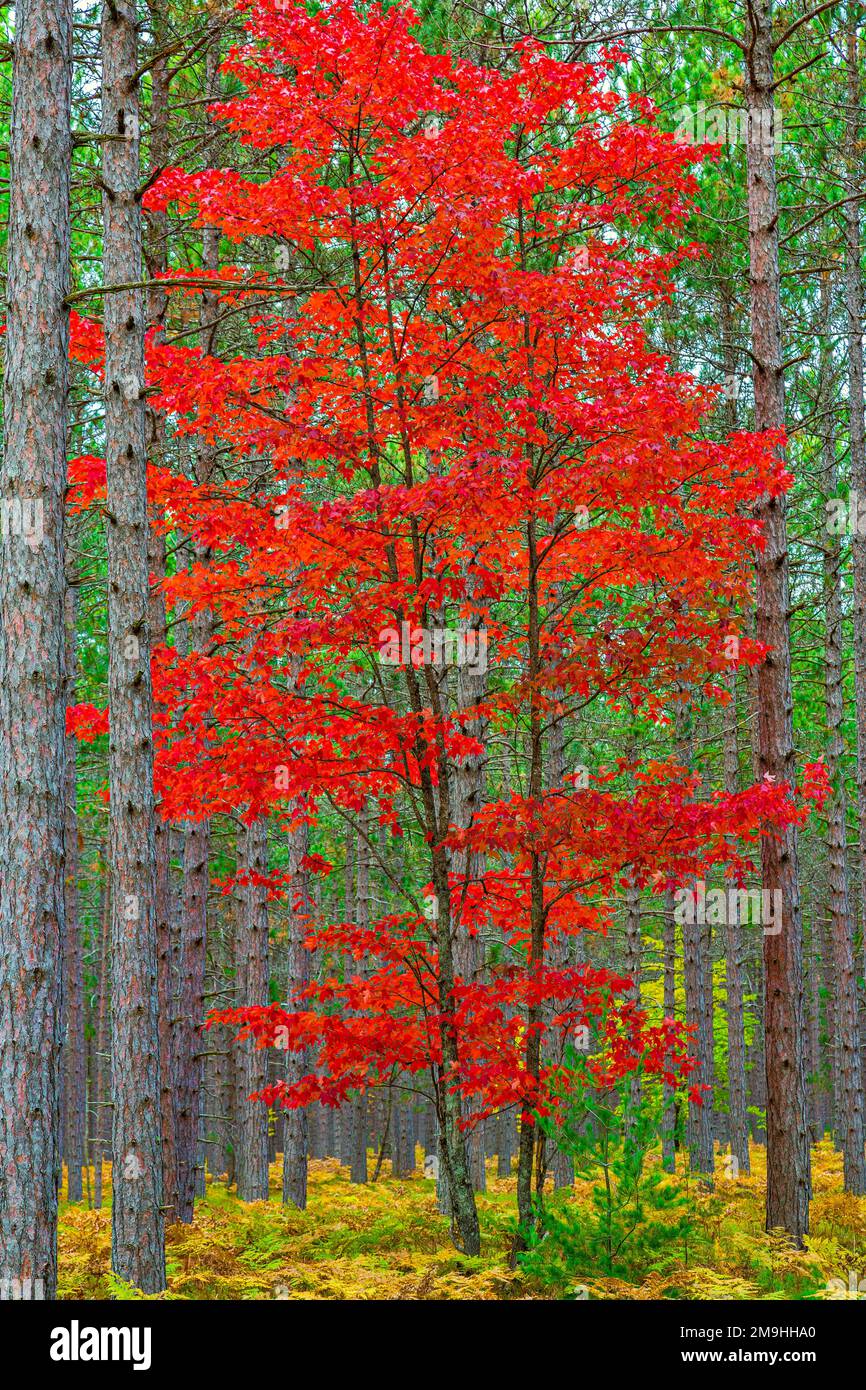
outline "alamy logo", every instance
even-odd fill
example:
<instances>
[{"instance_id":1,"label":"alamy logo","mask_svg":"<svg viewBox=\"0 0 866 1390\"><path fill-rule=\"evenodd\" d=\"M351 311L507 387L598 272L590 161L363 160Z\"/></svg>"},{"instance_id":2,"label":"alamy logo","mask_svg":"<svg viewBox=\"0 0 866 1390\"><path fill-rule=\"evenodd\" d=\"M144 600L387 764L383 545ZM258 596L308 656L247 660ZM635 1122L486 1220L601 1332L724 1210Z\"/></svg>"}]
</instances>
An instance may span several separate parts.
<instances>
[{"instance_id":1,"label":"alamy logo","mask_svg":"<svg viewBox=\"0 0 866 1390\"><path fill-rule=\"evenodd\" d=\"M7 1301L45 1301L44 1281L40 1278L34 1279L28 1277L23 1278L14 1277L1 1277L0 1282L0 1300Z\"/></svg>"},{"instance_id":2,"label":"alamy logo","mask_svg":"<svg viewBox=\"0 0 866 1390\"><path fill-rule=\"evenodd\" d=\"M764 935L777 936L782 931L782 890L728 888L707 890L705 882L699 880L693 889L678 888L674 895L674 919L678 924L719 926L731 923L762 925Z\"/></svg>"},{"instance_id":3,"label":"alamy logo","mask_svg":"<svg viewBox=\"0 0 866 1390\"><path fill-rule=\"evenodd\" d=\"M780 149L783 138L783 122L780 108L768 108L751 112L744 108L709 107L701 100L694 109L687 105L680 109L678 123L675 132L678 138L692 144L705 144L746 145L751 134L765 151Z\"/></svg>"},{"instance_id":4,"label":"alamy logo","mask_svg":"<svg viewBox=\"0 0 866 1390\"><path fill-rule=\"evenodd\" d=\"M866 1298L866 1278L859 1277L857 1271L849 1270L847 1284L839 1277L831 1278L827 1283L826 1288L830 1299L861 1299Z\"/></svg>"},{"instance_id":5,"label":"alamy logo","mask_svg":"<svg viewBox=\"0 0 866 1390\"><path fill-rule=\"evenodd\" d=\"M55 1327L51 1333L50 1358L56 1362L83 1361L119 1361L132 1362L134 1371L150 1369L152 1332L150 1328L106 1327L80 1326L79 1321L73 1319L69 1327Z\"/></svg>"},{"instance_id":6,"label":"alamy logo","mask_svg":"<svg viewBox=\"0 0 866 1390\"><path fill-rule=\"evenodd\" d=\"M840 536L846 533L861 536L866 534L866 498L861 498L856 489L852 489L846 502L845 498L829 498L825 504L826 529L830 535Z\"/></svg>"},{"instance_id":7,"label":"alamy logo","mask_svg":"<svg viewBox=\"0 0 866 1390\"><path fill-rule=\"evenodd\" d=\"M44 506L41 498L31 498L8 497L0 499L0 534L4 541L11 537L23 539L33 550L41 544L44 537Z\"/></svg>"},{"instance_id":8,"label":"alamy logo","mask_svg":"<svg viewBox=\"0 0 866 1390\"><path fill-rule=\"evenodd\" d=\"M414 627L407 621L403 621L399 632L394 628L384 628L379 633L379 660L384 665L434 666L440 669L449 666L463 666L473 674L481 674L487 671L488 636L485 627L455 630L444 628L423 629Z\"/></svg>"}]
</instances>

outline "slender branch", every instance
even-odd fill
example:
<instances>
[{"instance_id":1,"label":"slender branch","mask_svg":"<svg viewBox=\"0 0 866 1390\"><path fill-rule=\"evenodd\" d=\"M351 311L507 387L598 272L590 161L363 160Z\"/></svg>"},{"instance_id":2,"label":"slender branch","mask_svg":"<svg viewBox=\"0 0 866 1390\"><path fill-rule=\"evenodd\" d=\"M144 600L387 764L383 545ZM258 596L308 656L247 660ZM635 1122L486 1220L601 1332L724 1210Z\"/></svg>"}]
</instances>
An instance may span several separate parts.
<instances>
[{"instance_id":1,"label":"slender branch","mask_svg":"<svg viewBox=\"0 0 866 1390\"><path fill-rule=\"evenodd\" d=\"M824 3L792 23L773 43L773 53L777 52L790 37L802 26L825 11L835 7L840 0L824 0Z\"/></svg>"}]
</instances>

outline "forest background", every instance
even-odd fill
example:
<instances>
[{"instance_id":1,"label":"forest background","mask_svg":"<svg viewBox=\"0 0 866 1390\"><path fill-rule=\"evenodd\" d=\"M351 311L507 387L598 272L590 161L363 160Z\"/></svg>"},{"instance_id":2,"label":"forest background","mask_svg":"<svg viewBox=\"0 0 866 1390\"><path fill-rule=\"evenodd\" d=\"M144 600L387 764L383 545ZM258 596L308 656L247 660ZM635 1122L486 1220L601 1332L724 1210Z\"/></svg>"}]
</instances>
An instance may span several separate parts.
<instances>
[{"instance_id":1,"label":"forest background","mask_svg":"<svg viewBox=\"0 0 866 1390\"><path fill-rule=\"evenodd\" d=\"M288 0L235 7L28 4L4 21L4 397L0 793L1 1296L101 1295L108 1290L205 1297L316 1296L857 1296L866 1223L864 930L866 879L866 458L862 359L863 11L861 5L537 6L302 7Z\"/></svg>"}]
</instances>

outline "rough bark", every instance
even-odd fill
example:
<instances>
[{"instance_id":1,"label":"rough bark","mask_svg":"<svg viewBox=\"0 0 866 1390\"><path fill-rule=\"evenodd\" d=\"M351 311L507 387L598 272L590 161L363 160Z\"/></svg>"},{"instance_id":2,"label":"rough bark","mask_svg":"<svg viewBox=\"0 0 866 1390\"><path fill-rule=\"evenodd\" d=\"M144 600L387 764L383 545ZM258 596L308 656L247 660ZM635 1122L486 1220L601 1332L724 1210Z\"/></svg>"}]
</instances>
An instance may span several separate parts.
<instances>
[{"instance_id":1,"label":"rough bark","mask_svg":"<svg viewBox=\"0 0 866 1390\"><path fill-rule=\"evenodd\" d=\"M762 840L762 886L771 893L781 892L781 931L764 934L765 1051L767 1098L767 1229L782 1227L799 1245L808 1229L809 1158L802 1042L803 1038L802 930L796 827L788 826L777 836ZM748 45L744 87L748 119L747 144L751 341L756 430L783 430L786 421L781 336L778 211L774 141L774 53L772 0L755 0L749 8L746 37ZM757 638L770 652L757 669L759 774L792 785L796 784L789 628L790 613L786 505L784 496L765 496L758 510L767 543L757 557Z\"/></svg>"},{"instance_id":2,"label":"rough bark","mask_svg":"<svg viewBox=\"0 0 866 1390\"><path fill-rule=\"evenodd\" d=\"M703 924L686 920L683 925L683 966L687 1024L694 1032L699 1065L697 1075L702 1085L711 1085L712 1038L708 1028L707 991L712 988L711 979L708 980L706 939L708 928ZM691 1170L701 1175L704 1187L713 1185L714 1160L712 1091L703 1091L703 1104L690 1106L688 1130L690 1165Z\"/></svg>"},{"instance_id":3,"label":"rough bark","mask_svg":"<svg viewBox=\"0 0 866 1390\"><path fill-rule=\"evenodd\" d=\"M369 843L370 821L366 807L361 814L359 832L357 838L357 878L355 898L355 920L359 928L366 931L370 924L370 856ZM352 1138L350 1157L350 1180L354 1183L366 1183L368 1179L367 1153L370 1127L368 1098L366 1092L361 1092L353 1103ZM359 961L357 968L360 975L364 975L364 961Z\"/></svg>"},{"instance_id":4,"label":"rough bark","mask_svg":"<svg viewBox=\"0 0 866 1390\"><path fill-rule=\"evenodd\" d=\"M554 712L550 720L548 732L546 755L548 789L555 795L560 795L565 779L565 719L563 715ZM554 1185L558 1189L572 1187L574 1182L574 1167L572 1157L557 1145L553 1150L551 1161ZM553 946L554 964L560 968L569 968L572 951L572 940L564 933L560 933ZM557 688L553 692L551 698L557 704L562 698L562 690ZM548 1009L548 1018L553 1011Z\"/></svg>"},{"instance_id":5,"label":"rough bark","mask_svg":"<svg viewBox=\"0 0 866 1390\"><path fill-rule=\"evenodd\" d=\"M178 1104L177 1121L178 1219L185 1223L192 1222L195 1197L204 1194L204 1110L203 1101L204 1065L201 1029L203 1023L207 945L207 907L209 876L210 826L208 819L188 824L184 844L184 886L181 947L180 1019L178 1045ZM219 306L215 295L206 290L200 297L199 316L200 342L203 353L213 352ZM189 650L205 655L210 651L214 632L214 614L200 608L189 620ZM215 275L219 267L219 231L207 226L202 233L202 272ZM203 487L210 481L217 451L208 440L199 443L196 461L196 482ZM218 94L219 49L213 45L207 53L205 85L208 99L215 99ZM194 562L206 566L211 555L207 547L194 543ZM213 120L208 112L205 123L208 136L213 135Z\"/></svg>"},{"instance_id":6,"label":"rough bark","mask_svg":"<svg viewBox=\"0 0 866 1390\"><path fill-rule=\"evenodd\" d=\"M738 908L729 906L725 938L728 1094L730 1152L742 1174L750 1173L746 1093L743 970L743 928L739 920ZM724 757L725 791L734 796L739 790L739 770L737 686L736 671L732 670L729 684L731 699L724 712Z\"/></svg>"},{"instance_id":7,"label":"rough bark","mask_svg":"<svg viewBox=\"0 0 866 1390\"><path fill-rule=\"evenodd\" d=\"M110 1029L108 1001L110 958L111 903L110 868L105 849L103 853L104 875L97 995L97 1013L95 1025L95 1055L93 1107L94 1163L94 1204L97 1209L102 1207L103 1187L103 1170L106 1156L110 1151L111 1133L110 1110Z\"/></svg>"},{"instance_id":8,"label":"rough bark","mask_svg":"<svg viewBox=\"0 0 866 1390\"><path fill-rule=\"evenodd\" d=\"M237 1163L237 1195L244 1201L268 1201L268 1110L261 1102L248 1099L268 1084L268 1051L254 1046L251 1039L239 1044ZM239 1005L259 1005L268 1003L268 913L266 891L257 883L249 882L243 888L240 929L236 950L240 974ZM244 837L243 866L246 874L266 875L268 866L267 822L259 819L248 826Z\"/></svg>"},{"instance_id":9,"label":"rough bark","mask_svg":"<svg viewBox=\"0 0 866 1390\"><path fill-rule=\"evenodd\" d=\"M538 521L531 513L526 524L528 563L527 585L529 618L527 632L529 695L529 737L530 761L528 790L530 799L538 800L542 792L543 764L543 726L538 684L542 670L541 655L541 623L539 601ZM526 1248L527 1238L535 1219L532 1190L538 1128L531 1120L533 1098L530 1094L524 1099L519 1132L517 1186L519 1226L512 1243L511 1260L513 1266L520 1251ZM544 898L545 859L542 854L532 851L530 861L530 931L528 965L530 974L539 971L544 965L546 921ZM526 1040L524 1058L526 1076L532 1083L540 1076L542 1005L531 1004L526 1011ZM544 1170L542 1164L539 1196Z\"/></svg>"},{"instance_id":10,"label":"rough bark","mask_svg":"<svg viewBox=\"0 0 866 1390\"><path fill-rule=\"evenodd\" d=\"M178 1197L177 1219L186 1224L193 1220L194 1198L200 1194L202 1177L204 1046L202 1033L205 1011L205 981L207 938L209 823L205 821L187 825L184 837L180 980L180 1015L178 1020L176 1133L177 1137Z\"/></svg>"},{"instance_id":11,"label":"rough bark","mask_svg":"<svg viewBox=\"0 0 866 1390\"><path fill-rule=\"evenodd\" d=\"M693 912L694 921L685 920L682 925L683 945L683 977L686 1023L693 1030L694 1044L699 1064L695 1079L706 1087L713 1087L713 1066L711 1014L706 994L712 991L712 974L708 968L710 959L710 930L708 925L697 920L698 912ZM703 1091L703 1105L688 1105L687 1132L690 1170L700 1174L705 1187L713 1186L714 1158L712 1089ZM693 758L693 732L691 708L684 705L677 715L677 734L678 756L683 765L690 766Z\"/></svg>"},{"instance_id":12,"label":"rough bark","mask_svg":"<svg viewBox=\"0 0 866 1390\"><path fill-rule=\"evenodd\" d=\"M809 1032L812 1104L812 1142L818 1142L823 1139L827 1125L827 1108L822 1061L821 967L820 950L820 935L817 923L813 918L810 935L809 976L809 999L810 1009Z\"/></svg>"},{"instance_id":13,"label":"rough bark","mask_svg":"<svg viewBox=\"0 0 866 1390\"><path fill-rule=\"evenodd\" d=\"M83 1194L82 1178L85 1160L86 1061L82 927L78 910L78 881L79 865L77 811L76 742L73 734L66 741L65 799L65 930L63 956L63 988L65 1019L64 1063L63 1151L67 1167L67 1193L69 1201L81 1201ZM69 583L66 592L66 651L68 703L75 703L77 588Z\"/></svg>"},{"instance_id":14,"label":"rough bark","mask_svg":"<svg viewBox=\"0 0 866 1390\"><path fill-rule=\"evenodd\" d=\"M303 866L303 861L309 850L309 827L299 823L289 834L289 859L290 885L289 994L302 988L310 981L310 953L303 944L309 932L312 907L309 888L309 873ZM284 1111L283 1202L306 1210L310 1119L307 1109L303 1107ZM307 1069L308 1059L305 1053L288 1052L286 1058L286 1080L290 1084L300 1079Z\"/></svg>"},{"instance_id":15,"label":"rough bark","mask_svg":"<svg viewBox=\"0 0 866 1390\"><path fill-rule=\"evenodd\" d=\"M750 1170L746 1089L743 966L743 927L739 920L738 905L729 908L725 933L727 1056L730 1153L740 1173L748 1174ZM732 667L729 682L730 702L723 711L723 751L725 790L730 796L740 791L738 724L738 684L736 667ZM726 383L736 382L737 356L734 334L733 294L730 284L723 282L720 295L720 322ZM737 427L737 395L729 389L725 414L727 428L733 432Z\"/></svg>"},{"instance_id":16,"label":"rough bark","mask_svg":"<svg viewBox=\"0 0 866 1390\"><path fill-rule=\"evenodd\" d=\"M64 922L63 796L64 776L64 493L66 482L66 401L68 374L69 174L72 7L69 0L21 0L16 4L11 127L4 389L4 442L0 496L0 865L0 1297L54 1298L56 1289L61 1027L61 957Z\"/></svg>"},{"instance_id":17,"label":"rough bark","mask_svg":"<svg viewBox=\"0 0 866 1390\"><path fill-rule=\"evenodd\" d=\"M456 687L456 710L466 714L475 713L461 725L466 735L478 741L484 751L464 758L454 769L454 820L459 829L468 830L484 805L487 756L485 744L490 721L477 713L487 695L487 671L473 668L485 663L464 663L458 665ZM467 981L477 980L483 965L483 944L478 935L471 935L462 920L458 926L455 950L458 974ZM466 574L467 615L459 620L459 632L472 635L473 645L465 648L478 654L483 640L483 622L476 597L477 585L474 568L478 560L474 554L469 557ZM461 901L464 894L483 879L486 865L484 853L459 849L452 854L452 867ZM486 1174L481 1129L477 1123L468 1133L467 1142L474 1191L486 1191ZM463 1106L468 1113L472 1112L475 1102L470 1097Z\"/></svg>"},{"instance_id":18,"label":"rough bark","mask_svg":"<svg viewBox=\"0 0 866 1390\"><path fill-rule=\"evenodd\" d=\"M663 923L663 1006L665 1019L675 1019L676 926L673 893L670 889L665 896ZM675 1172L676 1128L677 1117L675 1087L666 1081L663 1085L663 1104L662 1163L665 1171Z\"/></svg>"},{"instance_id":19,"label":"rough bark","mask_svg":"<svg viewBox=\"0 0 866 1390\"><path fill-rule=\"evenodd\" d=\"M848 202L844 204L845 288L847 320L848 396L851 488L861 508L866 502L866 422L864 418L863 285L860 240L860 203L855 199L863 193L863 163L862 132L864 121L861 59L858 50L862 9L853 3L849 9L846 61L847 78L845 152ZM853 566L854 611L853 616L856 727L859 872L862 921L866 922L866 538L857 526L851 539ZM866 961L866 934L864 930L862 947ZM866 1085L861 1076L861 1087Z\"/></svg>"},{"instance_id":20,"label":"rough bark","mask_svg":"<svg viewBox=\"0 0 866 1390\"><path fill-rule=\"evenodd\" d=\"M165 1288L165 1274L157 985L152 708L150 658L144 381L145 306L141 290L127 289L106 295L104 311L108 554L110 851L112 878L112 1056L113 1110L112 1165L112 1268L117 1276L150 1293ZM142 259L137 21L135 6L124 0L103 7L103 133L122 137L102 144L104 274L107 285L132 285L141 281Z\"/></svg>"},{"instance_id":21,"label":"rough bark","mask_svg":"<svg viewBox=\"0 0 866 1390\"><path fill-rule=\"evenodd\" d=\"M830 919L836 1004L836 1075L837 1113L840 1121L845 1190L861 1196L866 1192L866 1159L864 1153L863 1103L857 989L854 949L854 925L850 908L846 839L847 803L844 774L845 742L844 735L842 562L840 537L828 527L824 532L824 603L825 609L824 674L827 733L826 770L832 790L827 809L827 846ZM833 388L830 338L832 315L832 283L826 274L821 281L821 363L819 400L824 412L823 439L823 474L826 496L835 497L838 485L835 433L832 408Z\"/></svg>"},{"instance_id":22,"label":"rough bark","mask_svg":"<svg viewBox=\"0 0 866 1390\"><path fill-rule=\"evenodd\" d=\"M167 1226L176 1220L178 1191L175 1096L176 1021L178 1008L177 985L171 967L172 891L170 860L171 829L156 811L155 826L156 885L155 898L160 1068L160 1101L165 1219ZM165 56L155 60L151 72L149 179L169 163L168 103L169 99L169 64ZM160 585L166 574L166 547L161 518L151 510L148 541L148 566L154 581L150 596L149 617L152 649L165 644L167 635L166 604ZM163 212L148 212L144 252L148 279L153 281L167 269L167 215ZM149 405L146 416L148 460L158 465L164 463L165 437L165 413ZM158 286L148 291L148 324L157 339L163 334L168 306L168 294ZM166 24L162 5L153 0L148 3L154 50L159 53L166 43Z\"/></svg>"}]
</instances>

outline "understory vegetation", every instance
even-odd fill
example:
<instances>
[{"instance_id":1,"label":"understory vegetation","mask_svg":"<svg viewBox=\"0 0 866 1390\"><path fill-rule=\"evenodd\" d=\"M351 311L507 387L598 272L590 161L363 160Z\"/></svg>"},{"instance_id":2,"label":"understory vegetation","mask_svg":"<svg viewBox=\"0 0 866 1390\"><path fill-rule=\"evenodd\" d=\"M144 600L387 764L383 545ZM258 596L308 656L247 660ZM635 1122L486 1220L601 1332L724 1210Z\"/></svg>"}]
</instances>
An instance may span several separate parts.
<instances>
[{"instance_id":1,"label":"understory vegetation","mask_svg":"<svg viewBox=\"0 0 866 1390\"><path fill-rule=\"evenodd\" d=\"M280 1206L281 1165L271 1165L269 1203L243 1203L220 1181L210 1181L192 1224L167 1228L167 1290L158 1299L473 1299L819 1299L856 1297L866 1243L866 1201L841 1192L841 1158L828 1140L813 1149L812 1233L799 1251L781 1234L764 1232L765 1150L751 1146L751 1175L731 1179L720 1169L713 1194L696 1184L681 1156L675 1178L662 1174L657 1158L648 1160L666 1191L682 1196L689 1220L683 1230L683 1208L648 1213L617 1277L600 1274L597 1266L565 1271L552 1233L512 1272L507 1263L513 1227L514 1178L497 1178L494 1163L488 1166L487 1192L477 1197L482 1235L481 1256L466 1257L453 1249L446 1220L437 1211L435 1183L423 1177L391 1179L388 1159L376 1184L351 1185L348 1172L333 1159L310 1161L307 1211ZM108 1203L100 1211L63 1201L60 1216L59 1298L68 1299L143 1297L125 1288L110 1273L110 1172L105 1164L104 1180ZM589 1231L594 1228L593 1180L577 1178L573 1191L553 1192L545 1204L551 1216Z\"/></svg>"}]
</instances>

